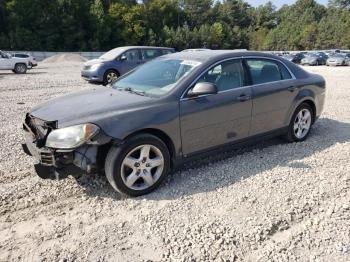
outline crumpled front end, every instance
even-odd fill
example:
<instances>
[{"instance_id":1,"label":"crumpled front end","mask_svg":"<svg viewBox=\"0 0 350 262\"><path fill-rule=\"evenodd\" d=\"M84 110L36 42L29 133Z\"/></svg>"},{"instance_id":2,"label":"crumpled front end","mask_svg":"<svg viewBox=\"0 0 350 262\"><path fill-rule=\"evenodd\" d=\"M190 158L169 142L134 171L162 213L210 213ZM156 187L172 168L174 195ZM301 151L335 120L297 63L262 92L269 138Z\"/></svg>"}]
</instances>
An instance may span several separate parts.
<instances>
[{"instance_id":1,"label":"crumpled front end","mask_svg":"<svg viewBox=\"0 0 350 262\"><path fill-rule=\"evenodd\" d=\"M38 163L34 165L36 171L39 177L46 179L55 179L64 178L70 175L74 175L84 173L84 172L89 173L93 172L98 169L98 160L99 146L106 144L112 139L104 135L100 135L94 140L92 144L85 144L77 148L71 149L58 149L46 147L46 140L50 132L57 129L57 121L48 122L35 117L27 113L23 126L25 140L25 144L22 144L24 152L36 159Z\"/></svg>"}]
</instances>

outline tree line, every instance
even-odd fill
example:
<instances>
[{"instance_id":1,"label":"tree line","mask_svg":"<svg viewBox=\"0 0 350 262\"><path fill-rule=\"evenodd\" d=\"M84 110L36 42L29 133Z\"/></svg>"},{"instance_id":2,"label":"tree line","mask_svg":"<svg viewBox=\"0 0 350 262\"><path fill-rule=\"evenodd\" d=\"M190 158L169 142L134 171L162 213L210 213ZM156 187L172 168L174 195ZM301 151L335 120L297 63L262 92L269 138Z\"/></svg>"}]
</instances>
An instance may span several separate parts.
<instances>
[{"instance_id":1,"label":"tree line","mask_svg":"<svg viewBox=\"0 0 350 262\"><path fill-rule=\"evenodd\" d=\"M299 0L291 5L285 5L278 9L270 2L258 7L253 7L243 0L226 0L220 1L206 0L54 0L0 0L0 49L7 50L64 51L104 51L118 46L131 45L148 45L173 47L179 50L190 48L201 48L224 49L245 48L255 50L299 50L322 49L350 49L350 0L331 0L327 6L320 5L314 0Z\"/></svg>"}]
</instances>

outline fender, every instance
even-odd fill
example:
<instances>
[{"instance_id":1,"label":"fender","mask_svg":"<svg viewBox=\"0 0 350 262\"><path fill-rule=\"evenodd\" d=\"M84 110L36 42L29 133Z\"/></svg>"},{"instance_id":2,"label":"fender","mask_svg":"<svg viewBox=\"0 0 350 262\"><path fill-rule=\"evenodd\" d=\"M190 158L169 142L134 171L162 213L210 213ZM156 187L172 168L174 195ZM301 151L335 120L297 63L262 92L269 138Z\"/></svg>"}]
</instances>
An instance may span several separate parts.
<instances>
[{"instance_id":1,"label":"fender","mask_svg":"<svg viewBox=\"0 0 350 262\"><path fill-rule=\"evenodd\" d=\"M312 89L317 87L311 86L304 86L299 90L298 94L293 101L292 105L290 107L286 116L285 123L284 121L285 126L288 126L295 111L297 107L305 101L310 101L314 104L314 108L317 108L317 103L315 97L316 97L315 93ZM317 115L317 112L314 112L315 116Z\"/></svg>"}]
</instances>

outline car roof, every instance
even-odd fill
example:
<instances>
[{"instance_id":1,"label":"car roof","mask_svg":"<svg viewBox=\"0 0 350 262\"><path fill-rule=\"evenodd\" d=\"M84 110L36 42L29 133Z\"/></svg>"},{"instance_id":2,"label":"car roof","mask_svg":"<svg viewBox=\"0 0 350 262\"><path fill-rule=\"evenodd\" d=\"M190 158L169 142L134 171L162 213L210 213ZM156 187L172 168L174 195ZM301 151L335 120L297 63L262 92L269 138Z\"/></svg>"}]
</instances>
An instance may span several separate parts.
<instances>
[{"instance_id":1,"label":"car roof","mask_svg":"<svg viewBox=\"0 0 350 262\"><path fill-rule=\"evenodd\" d=\"M125 50L132 49L138 49L136 48L145 49L159 49L174 50L174 48L164 47L148 46L124 46L119 48L124 48Z\"/></svg>"},{"instance_id":2,"label":"car roof","mask_svg":"<svg viewBox=\"0 0 350 262\"><path fill-rule=\"evenodd\" d=\"M215 59L223 59L233 57L252 56L256 56L270 58L274 58L278 57L278 56L271 54L261 52L241 50L205 50L198 52L199 51L187 52L179 52L163 56L163 57L170 58L188 60L193 60L201 62L203 62Z\"/></svg>"}]
</instances>

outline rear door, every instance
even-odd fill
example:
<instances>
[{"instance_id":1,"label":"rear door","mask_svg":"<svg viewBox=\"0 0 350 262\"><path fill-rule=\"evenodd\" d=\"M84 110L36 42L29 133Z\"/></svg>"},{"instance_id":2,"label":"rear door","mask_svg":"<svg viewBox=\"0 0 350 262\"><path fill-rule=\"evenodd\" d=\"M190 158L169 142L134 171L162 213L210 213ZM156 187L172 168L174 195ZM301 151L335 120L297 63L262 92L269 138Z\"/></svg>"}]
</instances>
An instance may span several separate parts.
<instances>
[{"instance_id":1,"label":"rear door","mask_svg":"<svg viewBox=\"0 0 350 262\"><path fill-rule=\"evenodd\" d=\"M163 55L163 53L161 49L142 49L142 53L143 61L146 62L151 60L162 55Z\"/></svg>"},{"instance_id":2,"label":"rear door","mask_svg":"<svg viewBox=\"0 0 350 262\"><path fill-rule=\"evenodd\" d=\"M281 63L279 61L265 58L245 58L245 65L250 76L250 82L252 89L253 103L251 129L250 130L250 135L260 134L284 127L287 116L289 113L289 109L298 92L297 91L296 81L289 70Z\"/></svg>"},{"instance_id":3,"label":"rear door","mask_svg":"<svg viewBox=\"0 0 350 262\"><path fill-rule=\"evenodd\" d=\"M198 82L209 82L213 83L217 86L218 90L217 94L208 95L190 98L185 95L180 101L180 117L182 144L182 150L185 155L208 149L244 138L248 136L251 118L252 103L251 98L251 87L245 86L245 81L243 68L241 63L241 59L230 59L232 60L222 62L215 65L207 71L191 86L189 90Z\"/></svg>"}]
</instances>

